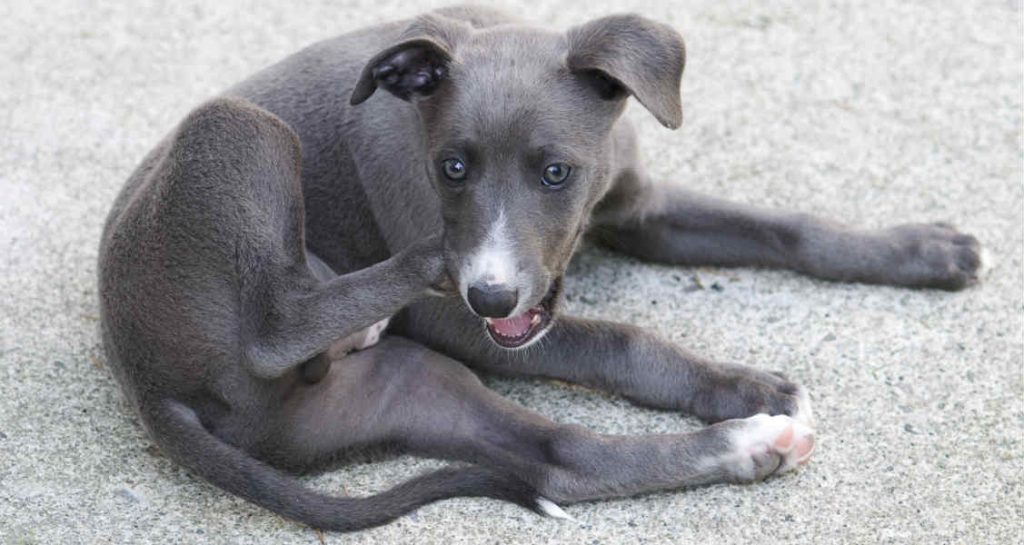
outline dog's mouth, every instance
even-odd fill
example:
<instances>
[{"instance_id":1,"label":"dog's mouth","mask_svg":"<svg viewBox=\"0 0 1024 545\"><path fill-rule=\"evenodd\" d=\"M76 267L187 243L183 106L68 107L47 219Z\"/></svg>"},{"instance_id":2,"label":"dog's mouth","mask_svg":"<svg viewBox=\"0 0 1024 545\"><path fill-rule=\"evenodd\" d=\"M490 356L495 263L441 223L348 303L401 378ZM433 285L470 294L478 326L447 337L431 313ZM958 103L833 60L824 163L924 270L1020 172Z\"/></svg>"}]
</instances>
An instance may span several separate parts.
<instances>
[{"instance_id":1,"label":"dog's mouth","mask_svg":"<svg viewBox=\"0 0 1024 545\"><path fill-rule=\"evenodd\" d=\"M549 329L554 317L554 308L558 293L561 287L561 278L557 278L551 285L547 293L538 305L530 308L520 315L504 318L484 318L486 329L493 342L505 349L521 349L540 339Z\"/></svg>"}]
</instances>

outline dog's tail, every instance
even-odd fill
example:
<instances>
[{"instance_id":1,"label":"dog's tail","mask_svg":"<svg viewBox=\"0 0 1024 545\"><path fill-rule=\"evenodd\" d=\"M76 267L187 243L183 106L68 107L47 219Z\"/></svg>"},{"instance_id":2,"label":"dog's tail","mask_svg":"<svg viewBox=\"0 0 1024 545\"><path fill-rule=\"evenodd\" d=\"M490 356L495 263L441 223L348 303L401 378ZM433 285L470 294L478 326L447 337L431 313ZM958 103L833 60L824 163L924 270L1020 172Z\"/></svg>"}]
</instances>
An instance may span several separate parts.
<instances>
[{"instance_id":1,"label":"dog's tail","mask_svg":"<svg viewBox=\"0 0 1024 545\"><path fill-rule=\"evenodd\" d=\"M334 531L353 531L385 524L428 503L457 496L488 497L513 502L547 516L565 516L555 504L538 495L534 488L521 480L477 466L452 466L419 476L388 490L371 496L356 498L330 496L309 489L296 479L252 457L243 451L222 441L206 430L192 410L177 402L165 401L154 411L148 413L147 424L160 447L170 458L204 479L227 491L283 516L319 529Z\"/></svg>"}]
</instances>

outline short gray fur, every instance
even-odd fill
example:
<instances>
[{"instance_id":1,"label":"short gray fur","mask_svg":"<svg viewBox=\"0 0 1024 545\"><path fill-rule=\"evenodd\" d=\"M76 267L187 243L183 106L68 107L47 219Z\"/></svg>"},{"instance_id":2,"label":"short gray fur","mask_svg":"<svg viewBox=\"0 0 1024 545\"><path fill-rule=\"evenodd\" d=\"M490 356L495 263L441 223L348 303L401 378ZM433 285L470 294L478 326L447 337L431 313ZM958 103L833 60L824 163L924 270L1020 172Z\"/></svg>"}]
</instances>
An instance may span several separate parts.
<instances>
[{"instance_id":1,"label":"short gray fur","mask_svg":"<svg viewBox=\"0 0 1024 545\"><path fill-rule=\"evenodd\" d=\"M268 68L196 110L148 156L127 183L109 216L101 245L99 275L104 343L113 369L150 433L166 453L200 477L269 509L323 529L353 530L382 524L427 502L459 495L492 496L540 510L539 497L565 503L715 482L763 478L781 464L778 456L761 457L753 474L706 462L730 450L730 434L754 413L798 415L803 392L780 375L700 358L631 326L559 316L547 325L544 340L510 355L490 339L465 301L464 263L503 216L516 254L516 287L525 307L540 304L555 289L549 308L555 316L560 278L583 234L638 257L669 263L786 267L828 279L951 289L971 284L980 265L977 240L944 224L908 225L867 233L808 216L758 210L684 192L648 179L636 159L634 135L620 115L627 97L632 95L668 128L682 123L678 84L684 65L683 42L673 29L634 15L603 18L562 33L537 28L481 8L453 8L323 41ZM606 389L641 404L695 415L714 424L690 435L606 436L549 421L492 393L468 369L555 378ZM368 498L331 498L307 489L286 473L322 467L354 449L386 448L463 462ZM307 369L337 342L394 315L391 333L372 349L353 353L311 375ZM456 188L443 180L438 161L455 151L474 157L475 179ZM557 192L540 187L536 169L553 157L573 164L574 178Z\"/></svg>"}]
</instances>

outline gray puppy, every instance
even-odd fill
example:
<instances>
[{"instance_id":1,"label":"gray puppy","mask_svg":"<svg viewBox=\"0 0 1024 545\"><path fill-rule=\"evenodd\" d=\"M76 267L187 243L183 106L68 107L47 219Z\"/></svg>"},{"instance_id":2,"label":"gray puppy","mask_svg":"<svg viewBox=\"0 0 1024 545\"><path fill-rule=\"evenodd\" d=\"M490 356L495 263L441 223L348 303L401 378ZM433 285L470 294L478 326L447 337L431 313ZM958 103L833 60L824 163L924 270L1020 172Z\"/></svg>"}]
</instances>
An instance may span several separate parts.
<instances>
[{"instance_id":1,"label":"gray puppy","mask_svg":"<svg viewBox=\"0 0 1024 545\"><path fill-rule=\"evenodd\" d=\"M814 446L809 399L805 390L780 375L703 359L632 326L558 315L563 273L583 234L636 257L667 263L783 267L834 280L959 289L974 281L979 263L977 240L943 224L906 225L877 231L853 230L812 216L762 211L693 194L649 179L638 161L632 129L620 116L630 95L668 128L682 123L679 88L684 62L684 44L673 28L633 15L605 17L562 32L540 29L488 9L459 7L360 31L313 45L248 79L195 111L142 161L113 206L103 234L99 265L103 339L113 369L152 437L169 456L205 480L275 512L323 529L352 530L383 524L425 503L454 496L486 496L508 500L549 515L565 515L556 504L719 482L749 482L792 469L808 459ZM495 395L468 368L507 374L548 377L601 388L650 407L687 412L712 424L692 434L610 436L551 421ZM379 447L460 462L367 498L336 498L307 489L288 473L326 466L348 451ZM392 316L392 332L371 348L349 354L344 339Z\"/></svg>"}]
</instances>

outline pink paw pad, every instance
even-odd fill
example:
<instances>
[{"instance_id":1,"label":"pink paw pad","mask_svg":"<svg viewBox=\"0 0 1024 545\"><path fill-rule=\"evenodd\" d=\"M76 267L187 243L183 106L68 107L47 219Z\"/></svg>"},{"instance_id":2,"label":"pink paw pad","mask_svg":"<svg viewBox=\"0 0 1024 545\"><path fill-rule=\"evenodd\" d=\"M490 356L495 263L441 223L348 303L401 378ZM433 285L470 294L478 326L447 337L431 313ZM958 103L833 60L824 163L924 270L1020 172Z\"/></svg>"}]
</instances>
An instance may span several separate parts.
<instances>
[{"instance_id":1,"label":"pink paw pad","mask_svg":"<svg viewBox=\"0 0 1024 545\"><path fill-rule=\"evenodd\" d=\"M814 432L808 425L786 415L769 416L762 413L743 420L745 425L734 431L733 440L736 453L728 458L735 464L734 470L738 475L751 479L758 479L772 473L785 473L807 462L815 448ZM777 461L777 465L774 469L765 465Z\"/></svg>"}]
</instances>

